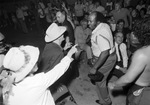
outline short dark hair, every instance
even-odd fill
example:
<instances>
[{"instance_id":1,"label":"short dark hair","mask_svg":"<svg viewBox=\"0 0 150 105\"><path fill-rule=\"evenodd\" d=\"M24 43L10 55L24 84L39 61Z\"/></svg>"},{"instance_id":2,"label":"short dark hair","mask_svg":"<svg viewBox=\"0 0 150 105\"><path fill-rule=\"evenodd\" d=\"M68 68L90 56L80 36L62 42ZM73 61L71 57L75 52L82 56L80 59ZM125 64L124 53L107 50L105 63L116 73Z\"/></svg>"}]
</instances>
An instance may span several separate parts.
<instances>
[{"instance_id":1,"label":"short dark hair","mask_svg":"<svg viewBox=\"0 0 150 105\"><path fill-rule=\"evenodd\" d=\"M146 14L147 10L146 8L142 8L139 10L141 11L139 12L144 11L144 14Z\"/></svg>"},{"instance_id":2,"label":"short dark hair","mask_svg":"<svg viewBox=\"0 0 150 105\"><path fill-rule=\"evenodd\" d=\"M118 24L122 22L125 24L125 21L123 19L119 19L117 22L117 24Z\"/></svg>"},{"instance_id":3,"label":"short dark hair","mask_svg":"<svg viewBox=\"0 0 150 105\"><path fill-rule=\"evenodd\" d=\"M133 31L135 35L138 39L142 46L149 45L150 45L150 18L146 18L141 20L140 20L134 24L133 29Z\"/></svg>"},{"instance_id":4,"label":"short dark hair","mask_svg":"<svg viewBox=\"0 0 150 105\"><path fill-rule=\"evenodd\" d=\"M103 14L97 11L92 12L95 14L95 21L98 22L107 23L106 19Z\"/></svg>"},{"instance_id":5,"label":"short dark hair","mask_svg":"<svg viewBox=\"0 0 150 105\"><path fill-rule=\"evenodd\" d=\"M66 19L67 15L67 14L64 9L60 9L56 12L61 12L65 17Z\"/></svg>"}]
</instances>

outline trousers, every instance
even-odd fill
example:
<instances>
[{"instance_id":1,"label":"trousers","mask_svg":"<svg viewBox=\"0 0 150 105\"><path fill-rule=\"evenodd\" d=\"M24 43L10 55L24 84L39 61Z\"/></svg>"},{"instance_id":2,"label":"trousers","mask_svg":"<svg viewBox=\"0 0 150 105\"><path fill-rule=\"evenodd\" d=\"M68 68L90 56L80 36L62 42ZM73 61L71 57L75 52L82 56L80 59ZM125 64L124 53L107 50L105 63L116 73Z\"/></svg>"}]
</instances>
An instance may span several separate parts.
<instances>
[{"instance_id":1,"label":"trousers","mask_svg":"<svg viewBox=\"0 0 150 105\"><path fill-rule=\"evenodd\" d=\"M126 102L127 104L125 105L150 105L150 87L145 87L134 84L133 87L132 85L128 92Z\"/></svg>"},{"instance_id":2,"label":"trousers","mask_svg":"<svg viewBox=\"0 0 150 105\"><path fill-rule=\"evenodd\" d=\"M110 99L108 90L107 85L107 79L109 74L114 67L115 66L117 57L115 52L113 52L108 58L101 68L99 68L98 72L99 70L102 74L103 72L104 77L102 81L98 82L96 82L96 88L100 103L105 104L110 104L111 103L111 99Z\"/></svg>"}]
</instances>

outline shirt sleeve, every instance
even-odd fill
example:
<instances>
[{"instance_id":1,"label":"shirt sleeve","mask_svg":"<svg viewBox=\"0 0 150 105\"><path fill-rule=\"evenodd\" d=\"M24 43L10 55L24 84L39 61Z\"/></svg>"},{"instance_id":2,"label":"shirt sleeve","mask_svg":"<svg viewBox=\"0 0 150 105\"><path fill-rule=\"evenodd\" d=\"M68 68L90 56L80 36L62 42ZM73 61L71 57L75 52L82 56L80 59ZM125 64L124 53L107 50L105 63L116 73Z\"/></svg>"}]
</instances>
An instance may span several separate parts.
<instances>
[{"instance_id":1,"label":"shirt sleeve","mask_svg":"<svg viewBox=\"0 0 150 105\"><path fill-rule=\"evenodd\" d=\"M126 46L123 42L120 46L120 49L123 60L123 66L126 67L127 67L128 63L127 48Z\"/></svg>"},{"instance_id":2,"label":"shirt sleeve","mask_svg":"<svg viewBox=\"0 0 150 105\"><path fill-rule=\"evenodd\" d=\"M66 72L69 67L69 66L71 62L73 60L68 57L66 55L61 61L60 63L59 63L52 69L43 75L42 79L43 83L43 87L48 88L50 86L56 81Z\"/></svg>"}]
</instances>

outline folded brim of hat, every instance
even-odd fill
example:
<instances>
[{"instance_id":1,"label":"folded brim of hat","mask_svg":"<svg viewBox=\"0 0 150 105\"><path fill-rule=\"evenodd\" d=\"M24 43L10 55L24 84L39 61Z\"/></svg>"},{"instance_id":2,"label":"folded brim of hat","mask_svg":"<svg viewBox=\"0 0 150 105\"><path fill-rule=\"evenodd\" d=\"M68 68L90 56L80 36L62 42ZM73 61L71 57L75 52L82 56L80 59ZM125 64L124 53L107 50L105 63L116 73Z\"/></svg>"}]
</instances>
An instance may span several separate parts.
<instances>
[{"instance_id":1,"label":"folded brim of hat","mask_svg":"<svg viewBox=\"0 0 150 105\"><path fill-rule=\"evenodd\" d=\"M45 42L50 42L55 40L61 36L62 36L62 34L66 31L66 27L62 26L59 26L59 28L58 32L53 32L53 34L52 34L47 35L46 33L45 38ZM55 33L57 34L54 34Z\"/></svg>"},{"instance_id":2,"label":"folded brim of hat","mask_svg":"<svg viewBox=\"0 0 150 105\"><path fill-rule=\"evenodd\" d=\"M27 64L26 63L24 67L18 70L13 70L11 71L15 71L13 74L14 79L15 77L15 82L19 82L27 76L31 71L35 65L38 59L39 55L39 49L37 47L29 46L22 46L17 49L20 49L26 52L29 56L29 58L30 58L28 63ZM11 68L13 68L13 65L17 65L15 64L20 62L16 62L19 61L19 59L17 60L16 58L17 61L15 62L11 62L10 63L11 59L16 59L15 58L13 58L13 50L10 49L6 55L4 59L3 66L4 64L4 67L11 70ZM14 56L16 56L15 54Z\"/></svg>"}]
</instances>

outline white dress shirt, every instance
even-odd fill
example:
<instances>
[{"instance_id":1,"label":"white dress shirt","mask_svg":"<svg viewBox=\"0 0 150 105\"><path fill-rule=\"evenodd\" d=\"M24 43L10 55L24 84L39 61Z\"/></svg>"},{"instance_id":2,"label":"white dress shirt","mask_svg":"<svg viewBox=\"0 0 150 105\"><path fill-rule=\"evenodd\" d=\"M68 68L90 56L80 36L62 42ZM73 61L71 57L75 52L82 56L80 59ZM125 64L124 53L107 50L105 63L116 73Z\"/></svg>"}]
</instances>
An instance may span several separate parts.
<instances>
[{"instance_id":1,"label":"white dress shirt","mask_svg":"<svg viewBox=\"0 0 150 105\"><path fill-rule=\"evenodd\" d=\"M118 59L118 61L121 61L121 58L119 53L119 49L120 49L121 54L123 62L123 67L127 67L128 63L127 49L126 45L123 43L122 43L119 45L115 42L116 52ZM119 48L118 50L118 45L119 47Z\"/></svg>"},{"instance_id":2,"label":"white dress shirt","mask_svg":"<svg viewBox=\"0 0 150 105\"><path fill-rule=\"evenodd\" d=\"M29 76L25 78L25 79L18 83L12 86L12 95L11 93L8 100L8 104L11 105L55 105L54 100L49 89L46 89L50 86L63 75L68 68L72 60L68 57L67 56L63 58L60 63L55 66L51 71L50 69L47 73L41 72L43 73L39 73L33 76Z\"/></svg>"},{"instance_id":3,"label":"white dress shirt","mask_svg":"<svg viewBox=\"0 0 150 105\"><path fill-rule=\"evenodd\" d=\"M113 53L115 48L114 45L113 39L112 32L109 25L105 23L100 23L92 32L91 41L92 47L91 45L92 51L94 56L99 57L99 56L101 53L102 52L106 50L110 49L110 53L109 51L110 54Z\"/></svg>"}]
</instances>

